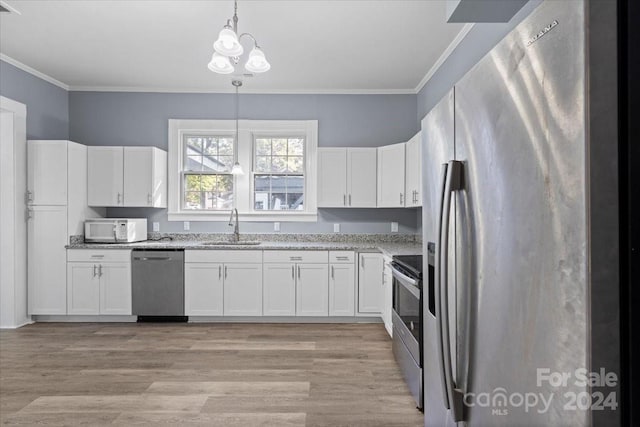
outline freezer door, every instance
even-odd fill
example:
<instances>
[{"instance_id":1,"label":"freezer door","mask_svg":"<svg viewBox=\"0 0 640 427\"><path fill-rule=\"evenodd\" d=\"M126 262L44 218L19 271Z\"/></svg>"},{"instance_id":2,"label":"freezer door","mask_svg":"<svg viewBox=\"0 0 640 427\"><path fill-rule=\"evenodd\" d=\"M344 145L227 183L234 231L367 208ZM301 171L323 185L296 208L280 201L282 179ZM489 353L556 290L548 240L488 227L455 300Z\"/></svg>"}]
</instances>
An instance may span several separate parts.
<instances>
[{"instance_id":1,"label":"freezer door","mask_svg":"<svg viewBox=\"0 0 640 427\"><path fill-rule=\"evenodd\" d=\"M580 426L589 424L588 412L570 400L589 389L576 384L575 368L588 368L586 188L584 6L581 1L549 1L540 6L485 57L456 85L455 98L456 159L463 162L464 190L456 193L457 214L456 231L458 298L458 376L467 395L464 419L469 426L562 425ZM570 375L566 383L557 387L544 380L538 384L537 369ZM518 396L529 397L535 405L527 407ZM487 393L490 398L487 402L481 393ZM551 399L547 406L541 399Z\"/></svg>"},{"instance_id":2,"label":"freezer door","mask_svg":"<svg viewBox=\"0 0 640 427\"><path fill-rule=\"evenodd\" d=\"M452 89L429 113L421 122L422 134L423 226L423 253L428 255L427 244L434 241L438 260L441 255L439 245L439 214L442 206L443 166L455 158L454 145L454 90ZM438 307L437 283L438 273L433 277L428 274L423 285L423 361L425 426L441 427L454 424L447 408L443 373L444 367L441 355L441 339L439 325L434 307ZM450 250L447 255L449 271L455 272L454 228L455 224L455 201L451 202ZM455 274L450 274L448 282L450 301L455 301ZM424 256L423 271L428 271L428 257ZM455 307L450 307L450 315L455 316ZM451 340L452 346L455 351L455 340ZM453 335L456 329L451 322ZM432 302L430 310L428 301Z\"/></svg>"}]
</instances>

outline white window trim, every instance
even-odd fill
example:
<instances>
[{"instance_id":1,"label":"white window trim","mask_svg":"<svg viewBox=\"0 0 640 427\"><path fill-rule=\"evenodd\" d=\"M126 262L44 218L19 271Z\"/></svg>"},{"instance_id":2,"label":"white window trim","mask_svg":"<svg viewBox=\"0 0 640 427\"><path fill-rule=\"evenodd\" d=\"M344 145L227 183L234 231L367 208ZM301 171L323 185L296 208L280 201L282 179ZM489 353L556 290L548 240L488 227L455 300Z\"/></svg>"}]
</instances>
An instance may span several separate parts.
<instances>
[{"instance_id":1,"label":"white window trim","mask_svg":"<svg viewBox=\"0 0 640 427\"><path fill-rule=\"evenodd\" d=\"M234 203L239 212L240 220L269 222L274 221L289 222L317 222L317 164L318 124L317 120L293 120L289 121L273 120L240 120L236 146L238 159L246 174L233 177L235 193ZM252 202L253 198L253 152L254 136L275 135L303 135L305 139L305 211L254 211ZM182 209L182 174L183 156L182 143L184 135L210 133L229 134L229 132L235 133L235 120L190 120L170 119L168 127L169 137L168 164L168 221L229 221L229 211L191 211Z\"/></svg>"}]
</instances>

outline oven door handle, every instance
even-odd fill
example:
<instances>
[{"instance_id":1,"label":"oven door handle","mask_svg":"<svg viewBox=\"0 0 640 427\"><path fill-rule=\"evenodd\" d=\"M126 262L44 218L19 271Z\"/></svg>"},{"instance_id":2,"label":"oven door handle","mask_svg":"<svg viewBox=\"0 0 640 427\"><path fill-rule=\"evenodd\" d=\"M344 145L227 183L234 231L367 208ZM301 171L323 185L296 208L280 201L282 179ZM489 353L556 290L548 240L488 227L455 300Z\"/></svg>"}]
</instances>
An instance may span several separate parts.
<instances>
[{"instance_id":1,"label":"oven door handle","mask_svg":"<svg viewBox=\"0 0 640 427\"><path fill-rule=\"evenodd\" d=\"M396 278L399 283L414 296L417 298L420 298L420 289L416 286L417 282L409 277L396 270L392 268L392 274L394 278Z\"/></svg>"}]
</instances>

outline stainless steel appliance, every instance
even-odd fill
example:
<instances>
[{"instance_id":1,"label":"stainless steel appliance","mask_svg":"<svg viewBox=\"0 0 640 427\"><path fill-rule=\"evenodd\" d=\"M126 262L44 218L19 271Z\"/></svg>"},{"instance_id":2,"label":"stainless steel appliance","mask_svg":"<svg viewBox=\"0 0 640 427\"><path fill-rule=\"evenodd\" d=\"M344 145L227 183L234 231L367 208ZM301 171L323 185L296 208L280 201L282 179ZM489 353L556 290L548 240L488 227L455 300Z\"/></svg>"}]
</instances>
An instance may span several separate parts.
<instances>
[{"instance_id":1,"label":"stainless steel appliance","mask_svg":"<svg viewBox=\"0 0 640 427\"><path fill-rule=\"evenodd\" d=\"M184 250L165 250L133 249L132 254L132 314L142 317L153 317L184 316Z\"/></svg>"},{"instance_id":2,"label":"stainless steel appliance","mask_svg":"<svg viewBox=\"0 0 640 427\"><path fill-rule=\"evenodd\" d=\"M86 220L84 225L85 235L85 241L95 243L115 243L143 241L147 240L147 218L101 218L99 219L92 219Z\"/></svg>"},{"instance_id":3,"label":"stainless steel appliance","mask_svg":"<svg viewBox=\"0 0 640 427\"><path fill-rule=\"evenodd\" d=\"M394 256L391 265L393 280L392 316L393 332L393 353L419 409L423 407L422 349L422 272L422 255L415 256Z\"/></svg>"},{"instance_id":4,"label":"stainless steel appliance","mask_svg":"<svg viewBox=\"0 0 640 427\"><path fill-rule=\"evenodd\" d=\"M555 425L589 425L589 407L571 406L570 396L591 396L588 386L572 379L559 388L537 377L539 371L573 375L577 367L589 369L587 201L585 107L585 17L583 1L545 1L480 61L422 120L423 202L423 242L435 242L435 273L423 311L424 343L423 353L425 425L441 427L464 421L468 426ZM537 396L536 405L526 407L520 397ZM436 310L432 311L425 306L433 298Z\"/></svg>"}]
</instances>

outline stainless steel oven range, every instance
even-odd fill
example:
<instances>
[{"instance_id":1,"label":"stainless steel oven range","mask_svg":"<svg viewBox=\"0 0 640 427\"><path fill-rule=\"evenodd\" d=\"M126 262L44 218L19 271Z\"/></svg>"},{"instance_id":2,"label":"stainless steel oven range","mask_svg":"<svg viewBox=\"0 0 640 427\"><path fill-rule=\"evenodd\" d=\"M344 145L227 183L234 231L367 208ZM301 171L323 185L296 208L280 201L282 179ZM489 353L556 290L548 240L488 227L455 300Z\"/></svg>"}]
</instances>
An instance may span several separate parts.
<instances>
[{"instance_id":1,"label":"stainless steel oven range","mask_svg":"<svg viewBox=\"0 0 640 427\"><path fill-rule=\"evenodd\" d=\"M423 259L422 255L413 255L409 256L394 256L392 261L393 287L393 312L392 316L393 328L393 350L395 358L401 369L405 380L415 400L418 409L423 410L423 379L422 372L423 360L422 337ZM434 249L433 244L428 245L429 250L430 268L433 263L431 254Z\"/></svg>"}]
</instances>

